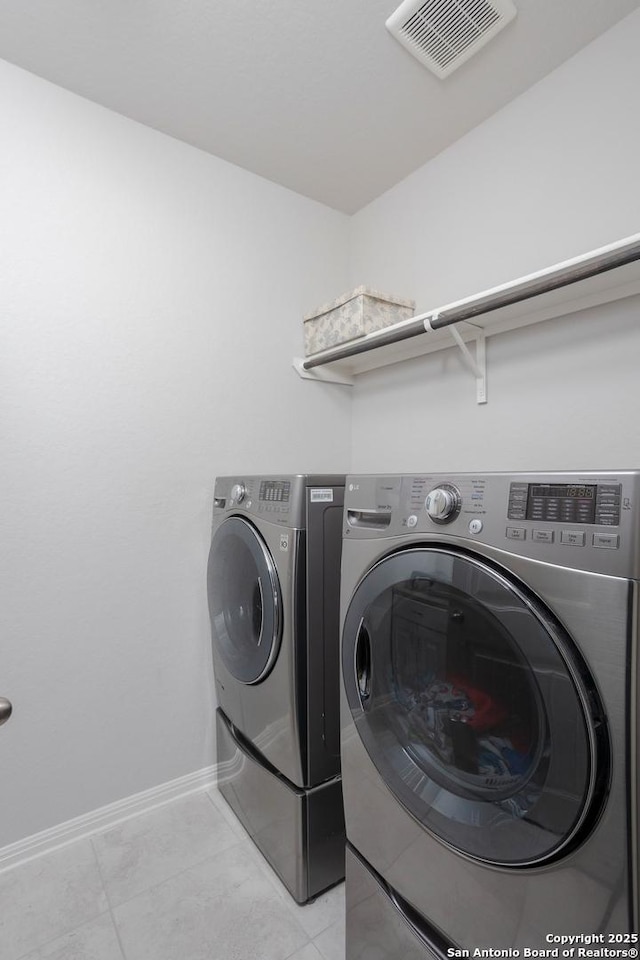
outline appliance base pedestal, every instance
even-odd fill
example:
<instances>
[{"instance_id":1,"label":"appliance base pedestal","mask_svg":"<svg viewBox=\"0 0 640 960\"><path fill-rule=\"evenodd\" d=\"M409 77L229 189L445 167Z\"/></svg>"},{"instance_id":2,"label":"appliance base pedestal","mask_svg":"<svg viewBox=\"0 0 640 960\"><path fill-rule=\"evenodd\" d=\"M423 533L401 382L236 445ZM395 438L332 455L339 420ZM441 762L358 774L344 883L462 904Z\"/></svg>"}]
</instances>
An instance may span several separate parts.
<instances>
[{"instance_id":1,"label":"appliance base pedestal","mask_svg":"<svg viewBox=\"0 0 640 960\"><path fill-rule=\"evenodd\" d=\"M259 758L259 753L238 736L219 708L216 713L218 769L218 788L236 816L296 901L302 904L314 899L322 892L344 879L344 847L345 841L341 781L339 777L313 788L297 788Z\"/></svg>"}]
</instances>

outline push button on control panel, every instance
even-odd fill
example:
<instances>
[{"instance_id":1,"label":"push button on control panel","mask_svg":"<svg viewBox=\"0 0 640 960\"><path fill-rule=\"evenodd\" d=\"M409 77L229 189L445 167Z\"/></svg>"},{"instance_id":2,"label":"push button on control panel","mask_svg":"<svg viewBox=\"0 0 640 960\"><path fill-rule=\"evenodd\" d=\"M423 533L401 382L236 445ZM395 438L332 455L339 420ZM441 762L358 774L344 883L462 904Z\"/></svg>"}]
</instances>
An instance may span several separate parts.
<instances>
[{"instance_id":1,"label":"push button on control panel","mask_svg":"<svg viewBox=\"0 0 640 960\"><path fill-rule=\"evenodd\" d=\"M550 530L535 530L535 528L532 532L532 540L539 542L552 543L554 542L554 531Z\"/></svg>"},{"instance_id":2,"label":"push button on control panel","mask_svg":"<svg viewBox=\"0 0 640 960\"><path fill-rule=\"evenodd\" d=\"M574 531L562 530L560 540L561 544L576 546L585 546L585 533L582 531Z\"/></svg>"},{"instance_id":3,"label":"push button on control panel","mask_svg":"<svg viewBox=\"0 0 640 960\"><path fill-rule=\"evenodd\" d=\"M506 527L506 537L509 539L523 541L526 539L526 529L517 527Z\"/></svg>"},{"instance_id":4,"label":"push button on control panel","mask_svg":"<svg viewBox=\"0 0 640 960\"><path fill-rule=\"evenodd\" d=\"M620 521L620 510L621 488L621 484L600 484L597 489L595 520L598 525L613 526L618 525Z\"/></svg>"},{"instance_id":5,"label":"push button on control panel","mask_svg":"<svg viewBox=\"0 0 640 960\"><path fill-rule=\"evenodd\" d=\"M512 483L510 487L508 509L508 519L523 520L526 516L526 509L528 490L528 483Z\"/></svg>"},{"instance_id":6,"label":"push button on control panel","mask_svg":"<svg viewBox=\"0 0 640 960\"><path fill-rule=\"evenodd\" d=\"M619 535L596 533L594 533L592 542L594 547L608 549L619 549Z\"/></svg>"}]
</instances>

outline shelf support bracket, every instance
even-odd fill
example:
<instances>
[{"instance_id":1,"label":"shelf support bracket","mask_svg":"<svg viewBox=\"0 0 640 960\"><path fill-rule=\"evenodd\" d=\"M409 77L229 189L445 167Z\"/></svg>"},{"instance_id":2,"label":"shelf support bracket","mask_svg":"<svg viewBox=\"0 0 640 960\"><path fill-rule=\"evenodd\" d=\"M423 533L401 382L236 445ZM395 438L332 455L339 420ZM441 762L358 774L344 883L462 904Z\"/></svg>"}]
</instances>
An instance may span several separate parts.
<instances>
[{"instance_id":1,"label":"shelf support bracket","mask_svg":"<svg viewBox=\"0 0 640 960\"><path fill-rule=\"evenodd\" d=\"M476 353L475 358L454 323L447 327L460 350L464 361L473 374L476 380L476 398L479 405L487 402L486 341L486 336L483 329L465 321L465 328L473 328ZM437 314L424 321L426 331L432 330L428 319L433 319Z\"/></svg>"},{"instance_id":2,"label":"shelf support bracket","mask_svg":"<svg viewBox=\"0 0 640 960\"><path fill-rule=\"evenodd\" d=\"M307 370L304 366L304 358L300 357L294 357L293 362L293 367L301 378L321 382L336 383L346 385L353 386L355 378L351 375L322 367L315 367Z\"/></svg>"},{"instance_id":3,"label":"shelf support bracket","mask_svg":"<svg viewBox=\"0 0 640 960\"><path fill-rule=\"evenodd\" d=\"M477 402L479 404L487 402L486 375L486 338L484 332L478 328L478 332L475 337L476 351L475 359L454 324L449 329L455 341L462 352L463 358L469 368L476 378Z\"/></svg>"}]
</instances>

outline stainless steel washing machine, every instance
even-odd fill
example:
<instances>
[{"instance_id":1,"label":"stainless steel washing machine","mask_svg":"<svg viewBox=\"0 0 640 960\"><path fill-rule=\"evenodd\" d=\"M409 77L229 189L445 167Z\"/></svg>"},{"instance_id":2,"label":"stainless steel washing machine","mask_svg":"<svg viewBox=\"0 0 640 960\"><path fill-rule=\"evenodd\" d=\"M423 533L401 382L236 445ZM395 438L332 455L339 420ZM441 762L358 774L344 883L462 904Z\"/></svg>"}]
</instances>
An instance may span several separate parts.
<instances>
[{"instance_id":1,"label":"stainless steel washing machine","mask_svg":"<svg viewBox=\"0 0 640 960\"><path fill-rule=\"evenodd\" d=\"M339 675L339 582L344 476L293 476L219 477L215 483L212 535L208 566L208 594L217 703L217 758L219 790L296 900L303 904L344 877L344 825L340 771Z\"/></svg>"},{"instance_id":2,"label":"stainless steel washing machine","mask_svg":"<svg viewBox=\"0 0 640 960\"><path fill-rule=\"evenodd\" d=\"M565 935L578 944L619 949L634 943L638 920L637 685L640 471L586 473L351 476L346 481L342 568L342 759L347 841L347 960L374 955L382 960L440 956L471 956L479 949L507 951L506 956L525 956L524 947L555 951Z\"/></svg>"}]
</instances>

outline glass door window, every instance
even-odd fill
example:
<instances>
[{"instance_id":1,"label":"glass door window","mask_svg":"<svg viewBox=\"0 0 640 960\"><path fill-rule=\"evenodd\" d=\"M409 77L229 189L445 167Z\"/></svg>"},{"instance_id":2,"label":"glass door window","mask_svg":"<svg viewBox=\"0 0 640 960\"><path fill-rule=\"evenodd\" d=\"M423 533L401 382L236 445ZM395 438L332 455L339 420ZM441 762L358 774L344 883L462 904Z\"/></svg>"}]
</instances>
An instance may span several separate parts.
<instances>
[{"instance_id":1,"label":"glass door window","mask_svg":"<svg viewBox=\"0 0 640 960\"><path fill-rule=\"evenodd\" d=\"M603 719L594 688L579 657L562 630L539 603L501 573L472 556L434 547L399 552L378 563L359 585L348 610L343 640L343 668L348 699L360 737L385 782L409 812L442 840L468 856L500 865L529 865L549 859L570 844L593 818L608 779L608 750Z\"/></svg>"},{"instance_id":2,"label":"glass door window","mask_svg":"<svg viewBox=\"0 0 640 960\"><path fill-rule=\"evenodd\" d=\"M248 684L256 683L265 678L274 662L279 648L281 629L281 598L275 566L265 543L251 524L239 517L231 517L221 523L213 538L208 563L208 596L212 641L226 667L235 679Z\"/></svg>"}]
</instances>

